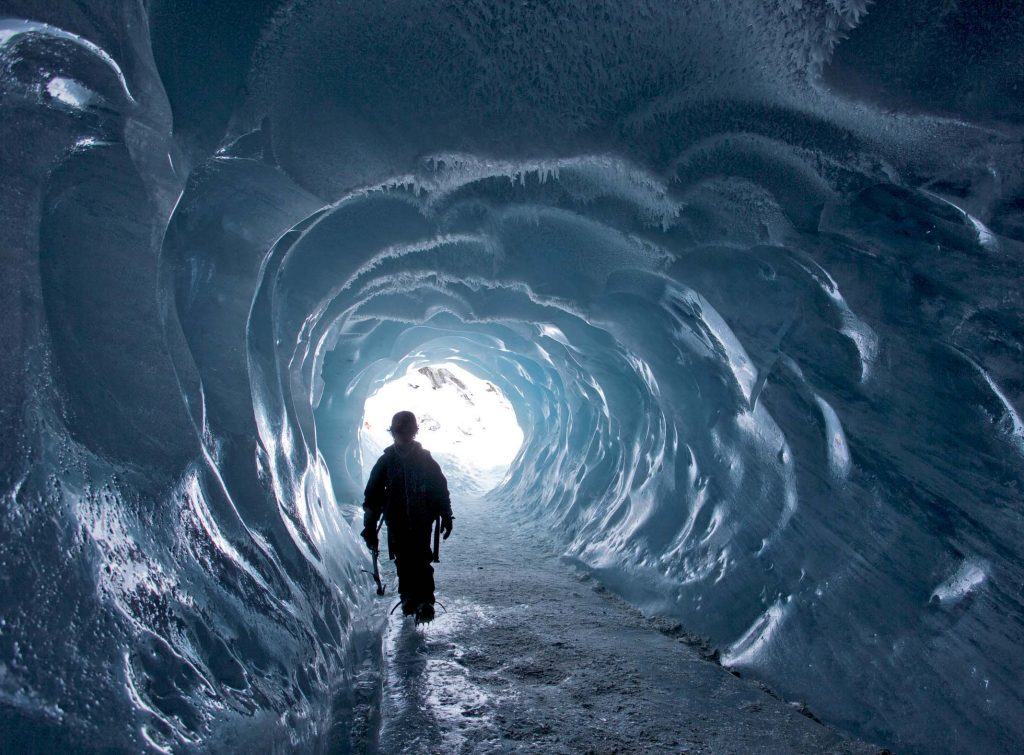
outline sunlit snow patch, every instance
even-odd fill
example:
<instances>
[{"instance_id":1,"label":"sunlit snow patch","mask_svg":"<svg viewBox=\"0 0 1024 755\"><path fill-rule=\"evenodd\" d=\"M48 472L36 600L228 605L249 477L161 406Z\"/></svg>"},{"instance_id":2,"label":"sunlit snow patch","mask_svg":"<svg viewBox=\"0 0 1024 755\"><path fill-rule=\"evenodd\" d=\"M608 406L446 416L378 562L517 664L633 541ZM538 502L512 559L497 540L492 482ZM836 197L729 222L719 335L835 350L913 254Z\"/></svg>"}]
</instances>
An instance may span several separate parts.
<instances>
[{"instance_id":1,"label":"sunlit snow patch","mask_svg":"<svg viewBox=\"0 0 1024 755\"><path fill-rule=\"evenodd\" d=\"M946 605L956 603L986 581L990 565L984 560L969 558L963 561L957 570L934 590L931 595L931 599Z\"/></svg>"},{"instance_id":2,"label":"sunlit snow patch","mask_svg":"<svg viewBox=\"0 0 1024 755\"><path fill-rule=\"evenodd\" d=\"M73 108L80 109L85 107L94 99L95 94L89 89L73 79L56 76L48 82L46 90L53 99Z\"/></svg>"}]
</instances>

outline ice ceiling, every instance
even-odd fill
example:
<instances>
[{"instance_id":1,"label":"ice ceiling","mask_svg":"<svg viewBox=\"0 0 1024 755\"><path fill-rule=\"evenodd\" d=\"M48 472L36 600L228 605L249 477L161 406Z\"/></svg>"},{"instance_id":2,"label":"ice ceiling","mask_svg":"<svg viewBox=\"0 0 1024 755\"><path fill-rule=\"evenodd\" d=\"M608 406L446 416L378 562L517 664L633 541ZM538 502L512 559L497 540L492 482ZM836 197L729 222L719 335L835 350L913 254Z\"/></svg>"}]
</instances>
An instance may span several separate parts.
<instances>
[{"instance_id":1,"label":"ice ceiling","mask_svg":"<svg viewBox=\"0 0 1024 755\"><path fill-rule=\"evenodd\" d=\"M807 0L730 2L469 2L185 1L51 3L6 1L0 23L0 134L3 291L0 406L0 743L128 749L317 748L345 741L355 671L374 635L363 553L348 520L362 488L358 436L365 398L407 368L456 361L512 401L525 444L498 495L626 599L708 636L729 664L809 703L825 720L905 752L1012 752L1024 737L1024 594L1021 253L1024 249L1024 16L1013 2Z\"/></svg>"}]
</instances>

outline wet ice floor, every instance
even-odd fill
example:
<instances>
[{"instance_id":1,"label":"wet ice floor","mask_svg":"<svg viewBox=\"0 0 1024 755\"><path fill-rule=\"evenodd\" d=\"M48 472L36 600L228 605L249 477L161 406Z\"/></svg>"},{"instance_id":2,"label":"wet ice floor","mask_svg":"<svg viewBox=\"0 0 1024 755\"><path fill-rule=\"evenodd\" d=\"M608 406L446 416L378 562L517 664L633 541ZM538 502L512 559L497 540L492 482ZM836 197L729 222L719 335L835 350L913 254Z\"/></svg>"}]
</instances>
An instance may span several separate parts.
<instances>
[{"instance_id":1,"label":"wet ice floor","mask_svg":"<svg viewBox=\"0 0 1024 755\"><path fill-rule=\"evenodd\" d=\"M383 753L472 753L505 752L567 753L658 752L701 753L876 753L877 748L845 738L715 664L702 660L697 652L569 568L517 530L497 505L485 501L457 504L455 533L443 545L436 576L438 598L448 609L429 625L416 627L398 611L389 617L384 640L385 673L378 749ZM384 566L389 589L381 608L387 611L396 600L393 566Z\"/></svg>"}]
</instances>

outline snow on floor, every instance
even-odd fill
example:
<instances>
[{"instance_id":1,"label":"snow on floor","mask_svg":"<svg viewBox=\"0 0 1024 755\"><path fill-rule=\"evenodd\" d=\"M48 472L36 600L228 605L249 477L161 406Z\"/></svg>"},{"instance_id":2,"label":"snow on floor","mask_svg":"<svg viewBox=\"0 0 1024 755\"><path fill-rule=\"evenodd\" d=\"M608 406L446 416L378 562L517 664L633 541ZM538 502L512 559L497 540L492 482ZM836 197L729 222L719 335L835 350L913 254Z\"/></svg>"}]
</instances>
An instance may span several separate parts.
<instances>
[{"instance_id":1,"label":"snow on floor","mask_svg":"<svg viewBox=\"0 0 1024 755\"><path fill-rule=\"evenodd\" d=\"M389 618L384 640L384 676L379 740L368 749L385 753L486 753L495 752L560 753L877 753L879 748L844 737L701 656L677 637L678 633L647 619L588 578L580 576L513 527L512 519L493 502L456 502L456 526L452 539L442 544L442 563L437 566L438 599L448 607L432 624L417 628L397 611ZM384 612L395 602L393 566L385 565L388 594L380 604Z\"/></svg>"}]
</instances>

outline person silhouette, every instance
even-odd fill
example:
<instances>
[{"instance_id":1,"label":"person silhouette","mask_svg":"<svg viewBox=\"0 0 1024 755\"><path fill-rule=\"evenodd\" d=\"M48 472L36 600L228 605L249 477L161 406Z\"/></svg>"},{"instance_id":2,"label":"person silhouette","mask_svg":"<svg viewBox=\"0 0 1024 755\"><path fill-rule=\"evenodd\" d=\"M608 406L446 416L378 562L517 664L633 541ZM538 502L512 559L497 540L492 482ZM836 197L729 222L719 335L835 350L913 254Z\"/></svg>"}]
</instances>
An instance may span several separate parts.
<instances>
[{"instance_id":1,"label":"person silhouette","mask_svg":"<svg viewBox=\"0 0 1024 755\"><path fill-rule=\"evenodd\" d=\"M404 615L413 615L417 624L434 619L435 589L432 562L437 556L430 544L431 529L437 518L445 540L451 535L454 518L446 479L438 464L415 438L419 424L411 411L399 411L393 417L389 430L395 442L385 450L372 469L364 493L364 527L361 534L370 550L376 554L379 550L379 519L387 524L387 540L390 559L395 561L398 575L398 588Z\"/></svg>"}]
</instances>

